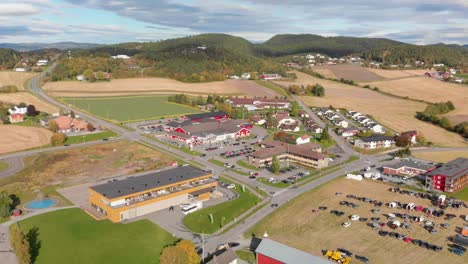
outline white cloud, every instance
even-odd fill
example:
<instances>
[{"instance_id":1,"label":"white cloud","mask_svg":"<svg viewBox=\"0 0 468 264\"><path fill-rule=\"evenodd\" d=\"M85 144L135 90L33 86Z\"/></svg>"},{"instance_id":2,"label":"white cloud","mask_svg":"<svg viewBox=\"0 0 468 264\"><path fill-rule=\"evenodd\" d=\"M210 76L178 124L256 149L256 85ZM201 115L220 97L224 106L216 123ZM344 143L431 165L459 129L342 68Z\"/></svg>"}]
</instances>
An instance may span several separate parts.
<instances>
[{"instance_id":1,"label":"white cloud","mask_svg":"<svg viewBox=\"0 0 468 264\"><path fill-rule=\"evenodd\" d=\"M26 16L36 14L40 12L40 10L32 5L28 4L22 4L4 3L0 3L0 16Z\"/></svg>"}]
</instances>

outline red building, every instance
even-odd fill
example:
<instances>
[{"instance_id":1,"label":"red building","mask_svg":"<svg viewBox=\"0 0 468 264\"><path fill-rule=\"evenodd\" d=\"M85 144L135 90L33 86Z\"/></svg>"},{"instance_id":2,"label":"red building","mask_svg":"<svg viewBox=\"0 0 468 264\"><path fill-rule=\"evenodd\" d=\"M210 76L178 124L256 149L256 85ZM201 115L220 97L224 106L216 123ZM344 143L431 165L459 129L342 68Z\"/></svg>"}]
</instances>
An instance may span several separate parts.
<instances>
[{"instance_id":1,"label":"red building","mask_svg":"<svg viewBox=\"0 0 468 264\"><path fill-rule=\"evenodd\" d=\"M257 264L322 264L329 264L330 262L326 260L289 246L280 243L267 238L263 238L256 250L255 249L256 255Z\"/></svg>"},{"instance_id":2,"label":"red building","mask_svg":"<svg viewBox=\"0 0 468 264\"><path fill-rule=\"evenodd\" d=\"M430 172L426 174L426 188L452 193L462 189L468 184L468 158L457 158Z\"/></svg>"}]
</instances>

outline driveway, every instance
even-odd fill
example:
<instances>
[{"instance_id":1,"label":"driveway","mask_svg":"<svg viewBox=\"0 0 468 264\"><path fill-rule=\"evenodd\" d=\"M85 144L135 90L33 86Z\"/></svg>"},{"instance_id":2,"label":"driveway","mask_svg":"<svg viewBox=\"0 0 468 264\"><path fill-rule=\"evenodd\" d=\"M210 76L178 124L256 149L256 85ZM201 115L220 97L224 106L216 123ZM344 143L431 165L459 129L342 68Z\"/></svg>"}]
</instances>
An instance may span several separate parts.
<instances>
[{"instance_id":1,"label":"driveway","mask_svg":"<svg viewBox=\"0 0 468 264\"><path fill-rule=\"evenodd\" d=\"M14 157L1 160L5 162L10 166L4 171L0 172L0 178L7 177L8 177L21 170L24 166L22 157Z\"/></svg>"},{"instance_id":2,"label":"driveway","mask_svg":"<svg viewBox=\"0 0 468 264\"><path fill-rule=\"evenodd\" d=\"M0 259L2 264L17 264L18 262L16 256L12 250L10 246L9 239L9 227L3 226L0 225Z\"/></svg>"}]
</instances>

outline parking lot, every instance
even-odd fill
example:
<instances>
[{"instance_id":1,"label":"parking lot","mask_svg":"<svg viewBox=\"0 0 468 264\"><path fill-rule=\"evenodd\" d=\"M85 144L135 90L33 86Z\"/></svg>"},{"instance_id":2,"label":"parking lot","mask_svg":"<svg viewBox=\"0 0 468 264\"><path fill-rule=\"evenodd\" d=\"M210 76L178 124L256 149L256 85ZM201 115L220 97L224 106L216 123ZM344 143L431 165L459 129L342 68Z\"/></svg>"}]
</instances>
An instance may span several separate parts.
<instances>
[{"instance_id":1,"label":"parking lot","mask_svg":"<svg viewBox=\"0 0 468 264\"><path fill-rule=\"evenodd\" d=\"M389 259L398 258L398 263L466 263L467 256L461 257L449 251L451 243L448 238L454 235L465 225L464 216L468 214L468 209L464 207L457 209L451 207L445 209L443 216L428 215L426 209L433 207L428 197L421 197L411 191L401 193L389 191L390 186L381 182L368 180L358 181L346 179L338 179L308 193L291 203L281 208L254 228L254 232L262 234L266 231L271 238L317 255L323 255L322 250L334 250L338 248L344 248L355 254L369 258L370 263L389 263ZM414 203L416 210L407 210L405 205ZM396 207L388 207L391 202L395 202ZM424 222L415 219L424 216ZM395 226L395 221L400 222L399 227ZM385 234L378 231L389 232Z\"/></svg>"}]
</instances>

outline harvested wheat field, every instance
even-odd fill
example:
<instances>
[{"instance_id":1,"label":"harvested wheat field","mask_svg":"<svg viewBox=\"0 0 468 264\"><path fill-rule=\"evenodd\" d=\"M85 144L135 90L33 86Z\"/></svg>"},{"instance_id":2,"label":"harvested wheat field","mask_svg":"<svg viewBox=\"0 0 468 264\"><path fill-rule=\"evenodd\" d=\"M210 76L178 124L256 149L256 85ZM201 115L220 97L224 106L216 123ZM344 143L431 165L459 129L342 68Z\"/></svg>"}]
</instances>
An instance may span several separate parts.
<instances>
[{"instance_id":1,"label":"harvested wheat field","mask_svg":"<svg viewBox=\"0 0 468 264\"><path fill-rule=\"evenodd\" d=\"M121 141L117 142L107 143L84 147L44 153L25 158L25 168L16 174L16 182L21 182L27 185L37 188L58 184L66 186L89 182L94 182L97 180L112 176L122 175L169 166L174 159L155 150L139 144L127 141Z\"/></svg>"},{"instance_id":2,"label":"harvested wheat field","mask_svg":"<svg viewBox=\"0 0 468 264\"><path fill-rule=\"evenodd\" d=\"M305 85L319 83L325 87L325 97L316 97L306 96L302 97L303 101L310 106L328 107L330 105L341 108L358 111L362 113L370 115L384 125L394 130L399 132L411 130L416 130L422 132L427 139L437 145L444 146L466 146L461 136L447 131L439 127L420 121L414 117L417 111L423 111L427 104L397 98L381 94L372 90L344 84L332 81L320 79L314 77L300 72L296 72L298 79L294 82L286 83L282 81L282 85L301 84Z\"/></svg>"},{"instance_id":3,"label":"harvested wheat field","mask_svg":"<svg viewBox=\"0 0 468 264\"><path fill-rule=\"evenodd\" d=\"M425 72L428 72L425 70L388 70L371 68L367 68L367 70L376 74L386 79L394 79L412 77L420 76L424 76Z\"/></svg>"},{"instance_id":4,"label":"harvested wheat field","mask_svg":"<svg viewBox=\"0 0 468 264\"><path fill-rule=\"evenodd\" d=\"M335 79L337 79L337 77L329 68L323 67L313 67L312 69L313 71L322 75L326 78Z\"/></svg>"},{"instance_id":5,"label":"harvested wheat field","mask_svg":"<svg viewBox=\"0 0 468 264\"><path fill-rule=\"evenodd\" d=\"M426 152L413 152L413 156L420 159L428 160L436 162L445 163L460 157L464 158L468 158L468 151L428 151Z\"/></svg>"},{"instance_id":6,"label":"harvested wheat field","mask_svg":"<svg viewBox=\"0 0 468 264\"><path fill-rule=\"evenodd\" d=\"M401 96L407 96L411 98L418 99L430 102L444 102L449 100L453 102L456 108L454 111L450 112L447 116L459 116L458 119L465 120L468 118L468 90L465 86L439 81L432 78L424 77L414 77L412 78L406 78L397 80L393 80L369 83L369 85L379 87L380 90Z\"/></svg>"},{"instance_id":7,"label":"harvested wheat field","mask_svg":"<svg viewBox=\"0 0 468 264\"><path fill-rule=\"evenodd\" d=\"M136 78L134 79L116 79L109 82L97 82L93 83L74 81L49 82L42 88L52 95L57 97L116 96L142 94L169 94L182 93L194 95L205 95L211 94L234 95L261 96L275 97L277 94L273 91L258 84L253 81L239 80L229 80L216 82L202 83L185 83L170 79L162 78Z\"/></svg>"},{"instance_id":8,"label":"harvested wheat field","mask_svg":"<svg viewBox=\"0 0 468 264\"><path fill-rule=\"evenodd\" d=\"M31 94L26 92L20 92L16 93L0 93L0 101L13 104L18 104L22 102L29 104L35 105L36 109L43 112L52 113L58 112L59 110L58 108L47 103L37 98Z\"/></svg>"},{"instance_id":9,"label":"harvested wheat field","mask_svg":"<svg viewBox=\"0 0 468 264\"><path fill-rule=\"evenodd\" d=\"M411 229L397 228L394 232L401 233L414 239L419 239L444 248L440 253L387 236L383 237L366 224L370 222L350 221L349 216L356 214L364 218L379 217L379 223L387 223L385 213L396 213L420 216L424 213L393 208L391 209L386 206L381 207L382 214L373 214L370 210L375 208L372 204L345 197L349 194L377 200L385 204L394 201L405 203L413 202L426 208L432 206L429 200L388 191L389 185L368 180L358 181L340 178L308 192L282 206L273 213L259 222L251 231L255 234L261 236L267 231L270 238L318 256L322 256L322 250L334 250L338 248L345 248L357 255L362 255L368 257L370 263L406 263L410 264L415 263L427 264L432 263L449 264L466 263L466 257L460 257L448 251L448 245L447 237L455 235L456 227L461 228L465 222L459 216L451 220L447 229L437 228L438 234L431 234L422 227L416 223L411 223ZM360 205L356 208L339 205L342 199ZM460 215L466 214L466 210L458 210L450 208L445 212ZM331 209L345 212L345 216L337 216L330 213ZM319 206L326 206L327 210L313 213ZM430 218L438 224L446 222L441 218ZM351 222L351 226L344 228L340 225L344 222ZM381 228L387 231L394 231L387 225ZM335 195L337 191L342 192L340 196ZM353 258L352 263L359 263Z\"/></svg>"},{"instance_id":10,"label":"harvested wheat field","mask_svg":"<svg viewBox=\"0 0 468 264\"><path fill-rule=\"evenodd\" d=\"M0 125L0 154L5 153L23 150L37 147L49 144L52 133L48 130L41 128L28 127L12 125Z\"/></svg>"},{"instance_id":11,"label":"harvested wheat field","mask_svg":"<svg viewBox=\"0 0 468 264\"><path fill-rule=\"evenodd\" d=\"M330 72L336 77L332 78L340 79L342 78L348 80L353 80L357 82L369 82L378 81L383 79L382 77L374 73L367 68L356 65L332 65L328 66L321 66L313 67L312 70L318 72L323 71L325 77L327 73Z\"/></svg>"},{"instance_id":12,"label":"harvested wheat field","mask_svg":"<svg viewBox=\"0 0 468 264\"><path fill-rule=\"evenodd\" d=\"M1 71L0 74L0 87L6 85L15 85L18 89L19 90L24 90L24 83L29 79L37 75L37 73L14 72L8 71Z\"/></svg>"}]
</instances>

